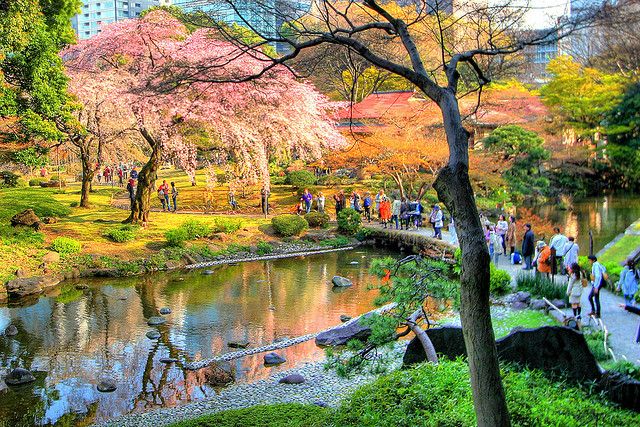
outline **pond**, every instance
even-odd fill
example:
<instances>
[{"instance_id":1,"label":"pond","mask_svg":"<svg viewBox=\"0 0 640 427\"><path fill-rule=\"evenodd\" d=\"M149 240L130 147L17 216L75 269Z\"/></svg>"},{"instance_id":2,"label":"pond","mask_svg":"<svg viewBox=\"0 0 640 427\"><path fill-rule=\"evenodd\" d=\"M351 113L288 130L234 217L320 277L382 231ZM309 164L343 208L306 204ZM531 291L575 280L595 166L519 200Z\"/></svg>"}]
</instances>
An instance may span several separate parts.
<instances>
[{"instance_id":1,"label":"pond","mask_svg":"<svg viewBox=\"0 0 640 427\"><path fill-rule=\"evenodd\" d=\"M589 246L589 230L593 232L594 253L601 249L634 222L640 218L640 196L608 195L597 197L592 197L574 201L572 210L558 210L555 205L542 205L533 207L533 212L559 226L569 236L576 236L578 244L581 249L581 254L587 255Z\"/></svg>"},{"instance_id":2,"label":"pond","mask_svg":"<svg viewBox=\"0 0 640 427\"><path fill-rule=\"evenodd\" d=\"M389 254L375 249L360 249L351 251L272 261L255 262L217 267L213 275L203 275L202 271L164 273L132 278L83 281L89 289L78 291L73 284L67 284L59 295L43 296L29 306L0 306L0 331L12 322L20 332L16 337L0 336L0 369L25 367L35 371L37 382L17 388L7 388L3 381L0 385L0 426L44 425L55 424L72 425L76 420L99 421L122 414L194 401L214 395L217 391L207 385L201 372L182 369L184 362L206 359L235 350L228 348L229 341L249 341L251 348L269 344L280 338L298 336L319 331L340 323L340 314L354 316L371 310L377 293L366 288L377 280L367 273L371 260ZM282 366L265 368L261 354L232 361L238 381L251 381L269 377L275 370L286 370L305 362L323 358L323 350L315 347L314 340L278 351L288 360ZM151 340L144 335L151 329L145 321L163 307L172 309L165 325L159 326L161 339ZM119 386L116 392L105 394L96 391L96 385L103 376L113 377ZM355 286L345 289L334 289L329 282L335 273L351 278ZM180 362L168 365L159 362L164 357L178 358Z\"/></svg>"}]
</instances>

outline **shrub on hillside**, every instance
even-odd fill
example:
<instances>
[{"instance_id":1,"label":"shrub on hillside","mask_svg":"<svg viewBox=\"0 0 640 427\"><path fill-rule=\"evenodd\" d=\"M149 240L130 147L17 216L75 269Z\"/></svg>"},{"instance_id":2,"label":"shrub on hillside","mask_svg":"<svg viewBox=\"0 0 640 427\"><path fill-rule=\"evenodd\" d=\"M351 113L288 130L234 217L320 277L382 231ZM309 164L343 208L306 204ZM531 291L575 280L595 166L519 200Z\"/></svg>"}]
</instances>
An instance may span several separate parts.
<instances>
[{"instance_id":1,"label":"shrub on hillside","mask_svg":"<svg viewBox=\"0 0 640 427\"><path fill-rule=\"evenodd\" d=\"M109 229L104 232L103 235L106 238L112 241L117 243L121 243L129 241L134 240L136 236L137 227L128 224L123 226Z\"/></svg>"},{"instance_id":2,"label":"shrub on hillside","mask_svg":"<svg viewBox=\"0 0 640 427\"><path fill-rule=\"evenodd\" d=\"M71 254L76 253L81 251L81 243L75 239L64 237L58 237L52 241L51 248L52 250L61 254Z\"/></svg>"},{"instance_id":3,"label":"shrub on hillside","mask_svg":"<svg viewBox=\"0 0 640 427\"><path fill-rule=\"evenodd\" d=\"M309 187L315 185L316 181L316 177L310 172L306 170L296 170L288 173L285 180L286 184L292 185L297 188L302 188Z\"/></svg>"},{"instance_id":4,"label":"shrub on hillside","mask_svg":"<svg viewBox=\"0 0 640 427\"><path fill-rule=\"evenodd\" d=\"M330 218L328 214L314 211L307 214L304 217L310 227L317 228L323 228L327 226L329 222Z\"/></svg>"},{"instance_id":5,"label":"shrub on hillside","mask_svg":"<svg viewBox=\"0 0 640 427\"><path fill-rule=\"evenodd\" d=\"M19 175L12 173L14 172L6 171L1 171L0 173L0 177L3 181L3 186L8 187L16 187L18 184Z\"/></svg>"},{"instance_id":6,"label":"shrub on hillside","mask_svg":"<svg viewBox=\"0 0 640 427\"><path fill-rule=\"evenodd\" d=\"M216 218L210 230L215 233L223 232L229 234L234 233L240 229L244 222L240 219L220 218Z\"/></svg>"},{"instance_id":7,"label":"shrub on hillside","mask_svg":"<svg viewBox=\"0 0 640 427\"><path fill-rule=\"evenodd\" d=\"M259 241L257 244L257 248L256 253L259 255L267 255L273 252L274 251L274 247L270 243L263 241Z\"/></svg>"},{"instance_id":8,"label":"shrub on hillside","mask_svg":"<svg viewBox=\"0 0 640 427\"><path fill-rule=\"evenodd\" d=\"M295 215L288 214L284 214L272 218L272 225L276 233L281 236L286 237L294 236L298 235L308 227L308 223L303 217Z\"/></svg>"},{"instance_id":9,"label":"shrub on hillside","mask_svg":"<svg viewBox=\"0 0 640 427\"><path fill-rule=\"evenodd\" d=\"M492 262L490 265L490 292L492 295L499 296L503 295L511 291L511 277L507 271L497 268Z\"/></svg>"},{"instance_id":10,"label":"shrub on hillside","mask_svg":"<svg viewBox=\"0 0 640 427\"><path fill-rule=\"evenodd\" d=\"M40 184L43 182L47 182L47 180L42 178L31 178L28 183L29 187L40 187Z\"/></svg>"},{"instance_id":11,"label":"shrub on hillside","mask_svg":"<svg viewBox=\"0 0 640 427\"><path fill-rule=\"evenodd\" d=\"M566 299L566 288L564 285L556 284L545 276L537 274L528 274L520 273L516 278L516 284L518 290L530 292L533 297L540 298L544 297L550 300L555 299Z\"/></svg>"},{"instance_id":12,"label":"shrub on hillside","mask_svg":"<svg viewBox=\"0 0 640 427\"><path fill-rule=\"evenodd\" d=\"M182 247L188 239L188 234L186 229L180 227L178 228L172 229L165 232L165 237L167 241L167 245L171 247Z\"/></svg>"},{"instance_id":13,"label":"shrub on hillside","mask_svg":"<svg viewBox=\"0 0 640 427\"><path fill-rule=\"evenodd\" d=\"M211 232L211 229L209 225L200 221L194 220L188 220L183 223L180 227L186 231L187 235L187 240L192 240L208 236Z\"/></svg>"},{"instance_id":14,"label":"shrub on hillside","mask_svg":"<svg viewBox=\"0 0 640 427\"><path fill-rule=\"evenodd\" d=\"M349 208L346 208L341 210L337 217L338 227L339 231L350 235L354 234L358 231L361 226L362 221L359 213L353 209Z\"/></svg>"}]
</instances>

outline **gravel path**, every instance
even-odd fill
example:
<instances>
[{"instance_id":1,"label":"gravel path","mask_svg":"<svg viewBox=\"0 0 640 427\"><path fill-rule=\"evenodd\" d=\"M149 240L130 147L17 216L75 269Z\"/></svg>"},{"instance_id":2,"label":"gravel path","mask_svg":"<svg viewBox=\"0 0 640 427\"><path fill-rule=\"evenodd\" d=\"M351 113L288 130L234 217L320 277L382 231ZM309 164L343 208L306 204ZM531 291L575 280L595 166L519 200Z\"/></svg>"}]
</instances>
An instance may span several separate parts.
<instances>
[{"instance_id":1,"label":"gravel path","mask_svg":"<svg viewBox=\"0 0 640 427\"><path fill-rule=\"evenodd\" d=\"M226 410L244 408L261 404L290 403L315 404L321 403L330 406L336 406L342 398L348 395L357 388L376 379L379 375L366 373L347 378L340 378L333 369L325 370L322 362L304 364L297 368L278 373L268 379L250 383L242 383L233 385L223 389L217 396L209 399L173 408L165 408L143 413L135 413L110 420L100 426L108 427L162 427L180 421ZM391 357L392 362L388 369L396 369L400 366L403 354L408 341L396 342L393 348L386 351L381 355ZM278 383L279 379L294 373L301 374L305 379L305 383L293 385Z\"/></svg>"}]
</instances>

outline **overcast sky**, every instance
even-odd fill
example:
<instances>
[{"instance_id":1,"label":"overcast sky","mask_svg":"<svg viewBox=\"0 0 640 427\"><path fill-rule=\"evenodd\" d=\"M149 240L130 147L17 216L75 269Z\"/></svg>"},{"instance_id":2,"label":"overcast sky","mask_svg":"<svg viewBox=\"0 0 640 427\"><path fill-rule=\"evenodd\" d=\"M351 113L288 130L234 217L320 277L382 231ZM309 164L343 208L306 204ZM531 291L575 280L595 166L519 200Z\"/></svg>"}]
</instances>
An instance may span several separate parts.
<instances>
[{"instance_id":1,"label":"overcast sky","mask_svg":"<svg viewBox=\"0 0 640 427\"><path fill-rule=\"evenodd\" d=\"M543 28L551 26L555 21L556 18L564 14L568 11L568 6L569 0L531 0L528 2L530 9L526 18L527 25L533 28ZM523 5L528 3L524 0L523 0Z\"/></svg>"}]
</instances>

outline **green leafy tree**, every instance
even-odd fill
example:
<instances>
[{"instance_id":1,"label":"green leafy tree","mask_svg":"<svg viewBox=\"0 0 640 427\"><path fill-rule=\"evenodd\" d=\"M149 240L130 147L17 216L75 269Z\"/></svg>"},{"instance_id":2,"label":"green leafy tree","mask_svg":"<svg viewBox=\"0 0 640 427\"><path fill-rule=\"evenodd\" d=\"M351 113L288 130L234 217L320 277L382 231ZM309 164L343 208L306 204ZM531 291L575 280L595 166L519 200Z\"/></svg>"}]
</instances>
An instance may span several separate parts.
<instances>
[{"instance_id":1,"label":"green leafy tree","mask_svg":"<svg viewBox=\"0 0 640 427\"><path fill-rule=\"evenodd\" d=\"M618 103L622 94L627 80L621 74L608 74L593 68L586 67L565 56L561 56L550 62L547 69L552 77L549 83L542 87L540 92L546 105L565 122L576 130L580 136L593 139L596 133L603 131L603 122L607 115Z\"/></svg>"},{"instance_id":2,"label":"green leafy tree","mask_svg":"<svg viewBox=\"0 0 640 427\"><path fill-rule=\"evenodd\" d=\"M44 166L48 163L48 159L47 155L49 151L48 148L37 145L32 147L31 147L18 151L13 154L13 160L25 166L28 169L30 177L33 173L34 168L39 168Z\"/></svg>"},{"instance_id":3,"label":"green leafy tree","mask_svg":"<svg viewBox=\"0 0 640 427\"><path fill-rule=\"evenodd\" d=\"M608 113L606 123L607 127L608 143L605 148L606 155L608 181L617 186L636 190L640 189L640 83L635 83L629 86L619 104Z\"/></svg>"},{"instance_id":4,"label":"green leafy tree","mask_svg":"<svg viewBox=\"0 0 640 427\"><path fill-rule=\"evenodd\" d=\"M59 53L62 48L75 40L70 18L78 12L81 4L80 0L14 0L2 3L5 7L0 13L0 117L19 117L20 128L14 135L24 139L38 138L48 140L60 140L63 136L56 124L66 107L68 99L66 91L67 80Z\"/></svg>"},{"instance_id":5,"label":"green leafy tree","mask_svg":"<svg viewBox=\"0 0 640 427\"><path fill-rule=\"evenodd\" d=\"M535 195L544 194L549 186L549 181L543 174L541 170L543 162L550 158L550 152L544 148L544 140L533 131L529 131L517 125L506 125L497 128L483 141L485 148L491 152L501 155L503 160L511 163L510 167L502 173L512 193L519 195Z\"/></svg>"}]
</instances>

